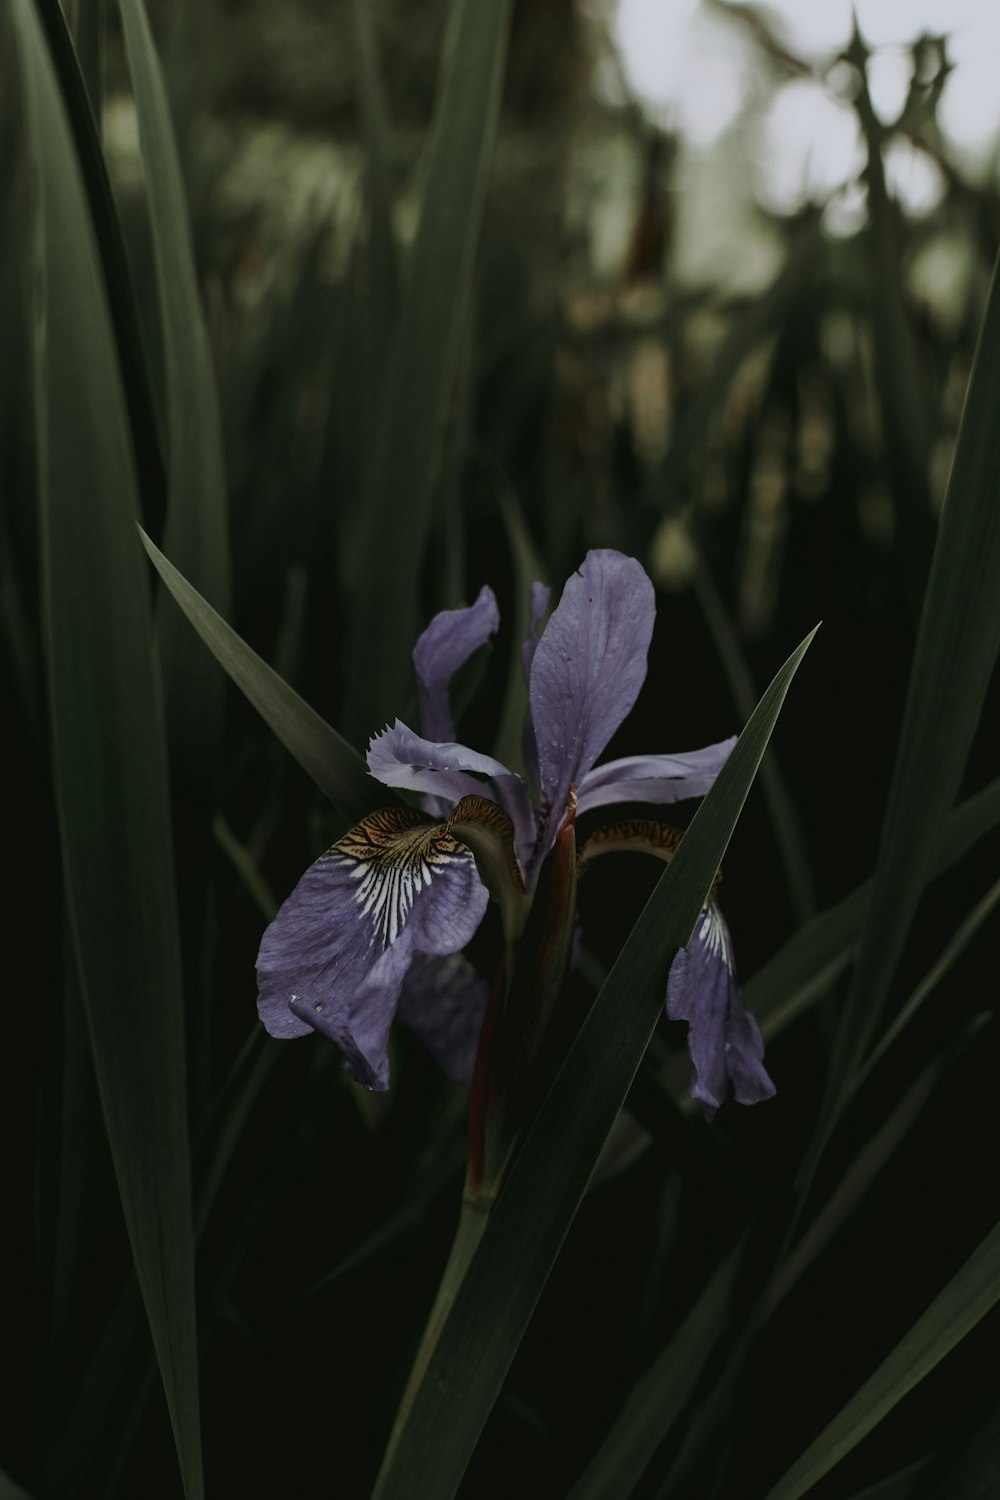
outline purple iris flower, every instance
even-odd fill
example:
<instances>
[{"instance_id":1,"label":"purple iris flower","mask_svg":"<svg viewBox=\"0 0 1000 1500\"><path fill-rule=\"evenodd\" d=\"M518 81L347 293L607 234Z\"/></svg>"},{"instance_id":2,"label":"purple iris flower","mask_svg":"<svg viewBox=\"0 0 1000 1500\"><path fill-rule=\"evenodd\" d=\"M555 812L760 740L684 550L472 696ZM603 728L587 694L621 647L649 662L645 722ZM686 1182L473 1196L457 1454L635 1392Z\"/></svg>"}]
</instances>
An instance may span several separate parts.
<instances>
[{"instance_id":1,"label":"purple iris flower","mask_svg":"<svg viewBox=\"0 0 1000 1500\"><path fill-rule=\"evenodd\" d=\"M257 963L260 1014L270 1035L286 1038L320 1031L336 1044L350 1077L375 1090L388 1088L388 1036L396 1014L419 1035L452 1079L469 1082L490 989L463 954L493 896L500 904L508 947L517 947L541 868L576 797L576 813L615 803L669 803L706 794L736 741L732 739L685 754L637 756L594 764L634 704L644 680L655 611L653 587L638 562L612 550L590 551L541 632L550 590L538 583L532 588L532 629L522 653L530 700L522 743L527 777L456 741L448 690L455 672L496 632L500 621L493 592L485 587L470 607L436 615L413 650L423 738L398 720L369 743L368 770L381 783L419 795L424 811L393 807L370 814L309 867L264 934ZM729 932L713 896L699 919L691 944L675 958L668 984L667 1015L688 1021L693 1093L711 1114L728 1096L749 1104L775 1092L763 1065L760 1032L741 1004ZM581 870L595 854L636 848L668 859L680 835L661 824L634 820L600 830L580 851Z\"/></svg>"}]
</instances>

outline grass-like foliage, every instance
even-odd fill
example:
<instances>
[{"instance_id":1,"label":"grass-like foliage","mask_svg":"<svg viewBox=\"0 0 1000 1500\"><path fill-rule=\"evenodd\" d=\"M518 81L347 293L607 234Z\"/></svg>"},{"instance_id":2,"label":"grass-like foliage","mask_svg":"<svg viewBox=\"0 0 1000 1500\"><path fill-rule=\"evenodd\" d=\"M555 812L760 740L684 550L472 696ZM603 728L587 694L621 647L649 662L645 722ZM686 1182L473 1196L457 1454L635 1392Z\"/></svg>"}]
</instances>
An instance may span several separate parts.
<instances>
[{"instance_id":1,"label":"grass-like foliage","mask_svg":"<svg viewBox=\"0 0 1000 1500\"><path fill-rule=\"evenodd\" d=\"M912 40L906 89L892 119L877 86L883 59L858 30L822 62L799 58L761 9L705 4L759 90L720 145L694 144L634 98L599 7L490 0L174 7L145 0L9 0L0 13L0 616L8 764L7 1032L0 1055L6 1143L0 1497L307 1496L655 1500L980 1495L995 1464L997 1392L980 1377L998 1333L1000 1189L995 1163L998 764L995 667L1000 635L1000 208L994 171L950 145L941 104L962 80L943 37ZM781 210L738 164L769 99L810 82L855 121L858 158L850 179ZM934 178L936 197L913 208L899 184L901 151Z\"/></svg>"}]
</instances>

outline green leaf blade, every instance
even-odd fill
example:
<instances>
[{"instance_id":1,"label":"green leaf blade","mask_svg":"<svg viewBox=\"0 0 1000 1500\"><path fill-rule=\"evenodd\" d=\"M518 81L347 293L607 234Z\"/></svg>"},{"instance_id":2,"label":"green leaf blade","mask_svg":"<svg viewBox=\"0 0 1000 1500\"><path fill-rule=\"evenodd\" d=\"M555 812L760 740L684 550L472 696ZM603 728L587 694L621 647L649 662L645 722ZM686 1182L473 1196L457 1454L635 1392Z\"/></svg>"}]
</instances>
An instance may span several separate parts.
<instances>
[{"instance_id":1,"label":"green leaf blade","mask_svg":"<svg viewBox=\"0 0 1000 1500\"><path fill-rule=\"evenodd\" d=\"M391 791L372 780L361 756L306 703L258 654L254 652L177 570L140 528L140 537L148 555L173 598L214 656L285 746L348 822L356 822L367 813L394 800Z\"/></svg>"},{"instance_id":2,"label":"green leaf blade","mask_svg":"<svg viewBox=\"0 0 1000 1500\"><path fill-rule=\"evenodd\" d=\"M398 1500L418 1492L424 1500L450 1500L458 1486L663 1007L668 967L676 950L687 943L754 778L792 677L811 641L810 634L773 680L652 894L570 1050L524 1142L455 1299L408 1416L393 1438L375 1493L378 1500ZM509 1266L519 1267L512 1283Z\"/></svg>"},{"instance_id":3,"label":"green leaf blade","mask_svg":"<svg viewBox=\"0 0 1000 1500\"><path fill-rule=\"evenodd\" d=\"M832 907L817 915L791 938L743 987L747 1005L757 1018L766 1039L774 1035L799 1012L795 993L805 991L826 968L847 960L863 926L874 888L874 878L865 881ZM930 874L935 878L960 861L976 842L1000 822L1000 778L966 800L950 814L934 845Z\"/></svg>"},{"instance_id":4,"label":"green leaf blade","mask_svg":"<svg viewBox=\"0 0 1000 1500\"><path fill-rule=\"evenodd\" d=\"M570 1493L569 1500L602 1500L631 1494L691 1394L715 1344L733 1288L739 1259L738 1251L733 1251L714 1273L691 1310L659 1356L639 1380L590 1465Z\"/></svg>"},{"instance_id":5,"label":"green leaf blade","mask_svg":"<svg viewBox=\"0 0 1000 1500\"><path fill-rule=\"evenodd\" d=\"M130 1242L166 1396L185 1492L196 1500L202 1487L189 1145L187 1128L183 1007L165 741L147 579L134 532L138 503L126 411L101 271L67 116L33 5L15 0L11 11L24 84L29 143L35 176L36 323L35 380L45 635L53 766L67 910L103 1109Z\"/></svg>"},{"instance_id":6,"label":"green leaf blade","mask_svg":"<svg viewBox=\"0 0 1000 1500\"><path fill-rule=\"evenodd\" d=\"M859 1063L877 1022L931 867L935 842L956 796L1000 643L1000 613L995 606L1000 587L1000 507L996 485L1000 467L1000 427L995 418L1000 395L1000 280L995 269L969 386L924 604L897 753L881 835L874 890L863 934L852 988L842 1020L830 1089L838 1091Z\"/></svg>"},{"instance_id":7,"label":"green leaf blade","mask_svg":"<svg viewBox=\"0 0 1000 1500\"><path fill-rule=\"evenodd\" d=\"M225 619L231 606L228 522L221 422L217 389L198 287L186 196L165 84L142 0L120 0L126 52L132 79L149 208L165 357L168 447L168 504L164 546L184 574ZM203 781L221 747L225 681L215 662L200 647L171 602L158 612L158 635L163 673L168 732L188 781Z\"/></svg>"},{"instance_id":8,"label":"green leaf blade","mask_svg":"<svg viewBox=\"0 0 1000 1500\"><path fill-rule=\"evenodd\" d=\"M798 1500L848 1453L975 1327L1000 1299L1000 1223L984 1239L955 1276L873 1374L768 1494L765 1500Z\"/></svg>"},{"instance_id":9,"label":"green leaf blade","mask_svg":"<svg viewBox=\"0 0 1000 1500\"><path fill-rule=\"evenodd\" d=\"M448 406L453 393L485 195L487 174L497 127L511 5L509 0L455 0L452 12L451 44L436 116L417 236L408 258L398 325L384 378L371 462L364 483L356 537L349 561L351 584L362 578L349 684L348 728L353 735L366 732L386 718L404 697L410 649L418 633L418 584L431 516L431 503Z\"/></svg>"}]
</instances>

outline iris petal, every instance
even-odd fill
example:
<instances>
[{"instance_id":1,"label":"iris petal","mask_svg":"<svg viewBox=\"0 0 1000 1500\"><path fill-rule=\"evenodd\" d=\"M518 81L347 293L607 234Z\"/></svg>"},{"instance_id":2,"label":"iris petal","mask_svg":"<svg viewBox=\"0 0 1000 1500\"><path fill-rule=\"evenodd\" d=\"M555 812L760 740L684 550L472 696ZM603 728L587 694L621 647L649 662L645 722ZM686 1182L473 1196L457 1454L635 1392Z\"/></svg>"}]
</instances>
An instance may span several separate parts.
<instances>
[{"instance_id":1,"label":"iris petal","mask_svg":"<svg viewBox=\"0 0 1000 1500\"><path fill-rule=\"evenodd\" d=\"M708 792L736 742L735 736L700 750L672 755L636 756L610 761L589 771L578 784L578 814L603 805L625 802L666 804L685 799L702 797Z\"/></svg>"},{"instance_id":2,"label":"iris petal","mask_svg":"<svg viewBox=\"0 0 1000 1500\"><path fill-rule=\"evenodd\" d=\"M691 1095L703 1102L709 1119L729 1096L744 1105L759 1102L774 1095L775 1087L763 1065L763 1042L756 1021L744 1009L736 977L729 928L714 900L702 911L689 946L677 953L669 973L666 1008L669 1019L688 1021L688 1049L692 1064Z\"/></svg>"},{"instance_id":3,"label":"iris petal","mask_svg":"<svg viewBox=\"0 0 1000 1500\"><path fill-rule=\"evenodd\" d=\"M430 740L449 741L454 740L455 728L449 698L450 683L455 673L499 628L499 613L493 590L484 585L472 606L461 609L440 612L434 617L418 639L412 654L416 676L421 728Z\"/></svg>"},{"instance_id":4,"label":"iris petal","mask_svg":"<svg viewBox=\"0 0 1000 1500\"><path fill-rule=\"evenodd\" d=\"M529 634L521 649L521 658L525 681L530 684L532 664L539 640L539 628L542 619L549 607L552 590L542 582L536 581L531 584L530 599L530 614L531 624ZM524 763L533 784L538 787L539 779L538 752L535 732L530 707L525 717L522 739L522 752Z\"/></svg>"},{"instance_id":5,"label":"iris petal","mask_svg":"<svg viewBox=\"0 0 1000 1500\"><path fill-rule=\"evenodd\" d=\"M454 953L470 940L483 916L488 899L471 854L440 825L430 824L408 809L392 809L370 814L307 870L264 934L257 963L260 1016L272 1036L303 1035L310 1028L322 1031L342 1050L346 1071L372 1089L388 1087L387 1035L414 945L427 952Z\"/></svg>"},{"instance_id":6,"label":"iris petal","mask_svg":"<svg viewBox=\"0 0 1000 1500\"><path fill-rule=\"evenodd\" d=\"M343 1069L355 1081L375 1091L386 1091L389 1085L388 1037L412 954L412 936L405 930L402 939L388 949L370 966L356 989L343 987L337 1003L309 1002L297 993L290 1008L330 1040L341 1052Z\"/></svg>"},{"instance_id":7,"label":"iris petal","mask_svg":"<svg viewBox=\"0 0 1000 1500\"><path fill-rule=\"evenodd\" d=\"M453 806L465 796L484 796L503 806L514 826L518 857L525 860L535 841L536 817L527 783L497 760L457 743L436 743L418 736L397 719L394 726L373 738L368 751L369 772L384 785L430 794Z\"/></svg>"},{"instance_id":8,"label":"iris petal","mask_svg":"<svg viewBox=\"0 0 1000 1500\"><path fill-rule=\"evenodd\" d=\"M489 997L489 985L477 973L469 961L460 953L438 956L415 952L404 981L398 1011L399 1018L419 1037L450 1078L459 1083L471 1083L482 1024Z\"/></svg>"},{"instance_id":9,"label":"iris petal","mask_svg":"<svg viewBox=\"0 0 1000 1500\"><path fill-rule=\"evenodd\" d=\"M538 752L538 779L542 817L548 824L536 861L551 847L572 785L580 783L632 707L646 675L646 657L656 610L652 586L637 560L612 551L590 551L580 569L568 581L536 649L531 666L529 699Z\"/></svg>"}]
</instances>

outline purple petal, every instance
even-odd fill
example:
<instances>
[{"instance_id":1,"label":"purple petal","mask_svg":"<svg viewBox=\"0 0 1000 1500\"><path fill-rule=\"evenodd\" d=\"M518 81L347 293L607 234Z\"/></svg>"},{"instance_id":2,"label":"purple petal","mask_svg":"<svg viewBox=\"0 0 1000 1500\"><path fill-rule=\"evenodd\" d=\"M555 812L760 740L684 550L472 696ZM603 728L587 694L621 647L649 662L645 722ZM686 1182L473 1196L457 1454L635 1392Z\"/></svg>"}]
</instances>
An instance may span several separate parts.
<instances>
[{"instance_id":1,"label":"purple petal","mask_svg":"<svg viewBox=\"0 0 1000 1500\"><path fill-rule=\"evenodd\" d=\"M537 646L540 638L538 629L542 619L549 607L552 590L542 582L536 581L531 584L530 601L531 624L529 634L522 646L521 657L525 681L530 684L531 668ZM525 718L522 740L522 754L526 768L533 784L537 787L539 780L537 743L530 708Z\"/></svg>"},{"instance_id":2,"label":"purple petal","mask_svg":"<svg viewBox=\"0 0 1000 1500\"><path fill-rule=\"evenodd\" d=\"M438 956L415 952L406 976L399 1003L398 1015L422 1041L448 1076L458 1083L471 1083L482 1024L489 997L489 985L477 973L469 961L460 953Z\"/></svg>"},{"instance_id":3,"label":"purple petal","mask_svg":"<svg viewBox=\"0 0 1000 1500\"><path fill-rule=\"evenodd\" d=\"M548 824L545 847L551 845L567 803L570 785L580 783L632 707L645 678L647 653L655 614L654 590L638 561L613 551L590 551L580 569L569 580L541 638L532 662L529 694L532 720L537 738L541 811Z\"/></svg>"},{"instance_id":4,"label":"purple petal","mask_svg":"<svg viewBox=\"0 0 1000 1500\"><path fill-rule=\"evenodd\" d=\"M775 1088L763 1065L763 1042L756 1021L744 1010L736 977L729 929L714 900L701 913L690 945L677 953L669 973L666 1006L668 1018L689 1022L688 1049L692 1064L691 1095L704 1103L709 1120L729 1096L743 1104L752 1104L773 1096Z\"/></svg>"},{"instance_id":5,"label":"purple petal","mask_svg":"<svg viewBox=\"0 0 1000 1500\"><path fill-rule=\"evenodd\" d=\"M411 962L413 947L411 934L404 930L402 937L373 964L356 989L343 991L338 1004L310 1003L299 995L291 1002L291 1009L335 1044L342 1056L342 1067L353 1080L375 1091L386 1091L389 1085L388 1041L392 1021L396 1012L405 975Z\"/></svg>"},{"instance_id":6,"label":"purple petal","mask_svg":"<svg viewBox=\"0 0 1000 1500\"><path fill-rule=\"evenodd\" d=\"M436 743L420 737L397 719L395 725L371 740L367 757L370 774L385 785L431 794L452 806L468 795L486 797L502 806L514 824L518 857L525 861L535 841L536 816L527 784L524 779L493 758L456 743Z\"/></svg>"},{"instance_id":7,"label":"purple petal","mask_svg":"<svg viewBox=\"0 0 1000 1500\"><path fill-rule=\"evenodd\" d=\"M708 792L737 741L735 736L700 750L674 755L635 756L608 762L589 771L578 785L578 815L602 805L624 802L670 803L688 798L702 797Z\"/></svg>"},{"instance_id":8,"label":"purple petal","mask_svg":"<svg viewBox=\"0 0 1000 1500\"><path fill-rule=\"evenodd\" d=\"M301 1035L311 1028L325 1033L344 1054L344 1066L353 1078L374 1089L388 1087L387 1036L414 944L426 952L451 953L466 945L481 921L488 899L471 855L440 826L428 824L403 809L373 813L309 867L264 934L258 958L259 1013L269 1033L280 1038Z\"/></svg>"},{"instance_id":9,"label":"purple petal","mask_svg":"<svg viewBox=\"0 0 1000 1500\"><path fill-rule=\"evenodd\" d=\"M448 741L454 740L455 728L449 701L449 687L455 672L499 629L499 612L493 591L485 585L473 604L466 608L441 612L434 617L418 639L413 651L413 661L416 674L421 726L425 735L431 740Z\"/></svg>"}]
</instances>

